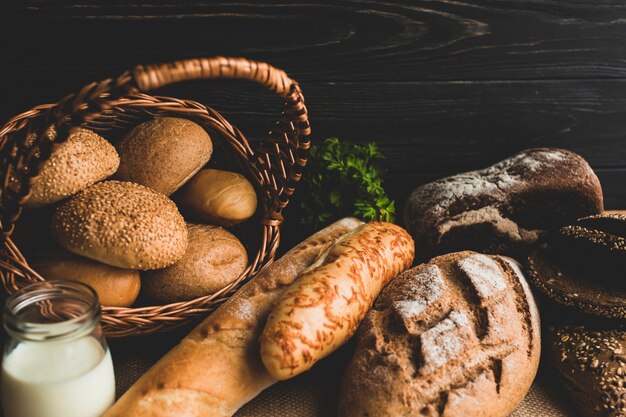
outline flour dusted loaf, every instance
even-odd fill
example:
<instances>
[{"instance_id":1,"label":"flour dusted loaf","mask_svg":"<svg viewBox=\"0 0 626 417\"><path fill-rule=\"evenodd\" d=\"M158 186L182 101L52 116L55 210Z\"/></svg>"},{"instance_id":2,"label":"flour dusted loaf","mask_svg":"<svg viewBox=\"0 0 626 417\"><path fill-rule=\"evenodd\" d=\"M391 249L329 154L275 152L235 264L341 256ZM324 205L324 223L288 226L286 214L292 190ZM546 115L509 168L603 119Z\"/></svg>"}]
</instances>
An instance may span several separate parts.
<instances>
[{"instance_id":1,"label":"flour dusted loaf","mask_svg":"<svg viewBox=\"0 0 626 417\"><path fill-rule=\"evenodd\" d=\"M272 306L289 285L307 268L311 266L330 244L362 223L358 219L347 218L337 222L318 232L263 269L199 325L173 349L161 359L134 384L103 417L230 417L243 405L277 380L268 373L261 360L258 339Z\"/></svg>"},{"instance_id":2,"label":"flour dusted loaf","mask_svg":"<svg viewBox=\"0 0 626 417\"><path fill-rule=\"evenodd\" d=\"M356 351L343 377L339 409L339 417L393 416L398 417L420 416L429 417L506 417L524 397L536 374L540 353L539 315L528 286L516 262L509 258L485 255L466 251L441 256L399 275L384 289L358 331Z\"/></svg>"},{"instance_id":3,"label":"flour dusted loaf","mask_svg":"<svg viewBox=\"0 0 626 417\"><path fill-rule=\"evenodd\" d=\"M546 230L555 229L585 215L600 213L603 208L602 190L598 179L586 161L580 156L567 150L540 148L523 151L486 169L464 173L442 179L419 187L408 198L404 211L404 223L416 242L416 253L425 259L440 254L466 249L489 253L518 254L544 236Z\"/></svg>"},{"instance_id":4,"label":"flour dusted loaf","mask_svg":"<svg viewBox=\"0 0 626 417\"><path fill-rule=\"evenodd\" d=\"M162 117L145 122L132 129L116 146L120 159L120 164L114 179L133 182L146 186L168 196L178 189L209 161L213 150L213 144L207 132L199 125L189 120L180 118Z\"/></svg>"},{"instance_id":5,"label":"flour dusted loaf","mask_svg":"<svg viewBox=\"0 0 626 417\"><path fill-rule=\"evenodd\" d=\"M67 140L56 146L49 158L42 166L38 175L31 179L31 192L25 203L26 207L35 207L55 203L75 194L93 184L114 174L118 167L120 161L114 146L97 134L89 130L81 128L68 136ZM56 134L53 130L49 130L47 134L52 137Z\"/></svg>"},{"instance_id":6,"label":"flour dusted loaf","mask_svg":"<svg viewBox=\"0 0 626 417\"><path fill-rule=\"evenodd\" d=\"M72 252L110 265L122 268L143 270L163 268L172 264L182 257L187 246L187 232L186 225L175 204L165 196L146 187L129 182L105 181L92 186L60 205L52 217L51 229L53 238L59 245Z\"/></svg>"}]
</instances>

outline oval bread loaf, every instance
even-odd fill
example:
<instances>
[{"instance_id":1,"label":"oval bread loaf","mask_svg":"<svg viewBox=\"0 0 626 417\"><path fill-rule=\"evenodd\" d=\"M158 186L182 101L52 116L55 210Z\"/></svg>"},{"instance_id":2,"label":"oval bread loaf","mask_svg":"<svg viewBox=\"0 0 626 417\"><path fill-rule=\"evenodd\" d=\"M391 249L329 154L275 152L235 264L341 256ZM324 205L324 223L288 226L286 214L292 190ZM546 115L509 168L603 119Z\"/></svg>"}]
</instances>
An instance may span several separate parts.
<instances>
[{"instance_id":1,"label":"oval bread loaf","mask_svg":"<svg viewBox=\"0 0 626 417\"><path fill-rule=\"evenodd\" d=\"M513 259L467 252L459 252L438 257L400 275L386 287L358 331L356 351L343 377L339 409L339 417L392 416L457 417L506 417L525 396L537 371L540 353L540 334L539 317L533 297L517 263Z\"/></svg>"},{"instance_id":2,"label":"oval bread loaf","mask_svg":"<svg viewBox=\"0 0 626 417\"><path fill-rule=\"evenodd\" d=\"M213 169L203 169L196 174L180 191L177 197L177 201L183 213L198 221L225 226L231 226L246 220L255 214L257 206L257 198L255 189L249 181L242 175L237 173Z\"/></svg>"},{"instance_id":3,"label":"oval bread loaf","mask_svg":"<svg viewBox=\"0 0 626 417\"><path fill-rule=\"evenodd\" d=\"M458 174L419 187L408 197L404 211L404 222L416 243L416 251L424 260L436 255L462 250L475 250L480 252L516 255L525 254L530 246L534 245L545 236L547 230L555 229L582 216L599 213L603 210L603 197L599 180L587 162L579 155L563 149L538 148L523 151L485 169Z\"/></svg>"},{"instance_id":4,"label":"oval bread loaf","mask_svg":"<svg viewBox=\"0 0 626 417\"><path fill-rule=\"evenodd\" d=\"M108 265L70 253L61 249L52 249L44 253L39 253L32 267L41 275L48 280L72 280L82 282L91 286L96 292L102 305L120 307L128 307L134 303L139 293L141 284L139 272L135 270L124 269Z\"/></svg>"},{"instance_id":5,"label":"oval bread loaf","mask_svg":"<svg viewBox=\"0 0 626 417\"><path fill-rule=\"evenodd\" d=\"M187 232L186 225L176 206L169 198L146 187L129 182L107 181L95 184L59 206L52 218L51 230L53 238L59 245L72 252L111 265L131 269L158 269L171 265L182 257L187 245Z\"/></svg>"},{"instance_id":6,"label":"oval bread loaf","mask_svg":"<svg viewBox=\"0 0 626 417\"><path fill-rule=\"evenodd\" d=\"M281 295L270 315L260 339L262 360L270 374L277 379L287 379L309 369L319 360L328 355L352 336L381 290L388 281L411 265L414 255L414 243L406 231L399 226L383 222L373 222L362 225L336 242L295 282Z\"/></svg>"},{"instance_id":7,"label":"oval bread loaf","mask_svg":"<svg viewBox=\"0 0 626 417\"><path fill-rule=\"evenodd\" d=\"M173 265L163 269L142 272L143 292L149 300L161 304L190 300L216 292L237 279L247 266L248 259L246 251L242 244L234 235L220 227L208 225L188 224L188 245L183 257Z\"/></svg>"},{"instance_id":8,"label":"oval bread loaf","mask_svg":"<svg viewBox=\"0 0 626 417\"><path fill-rule=\"evenodd\" d=\"M143 185L168 196L178 189L209 161L213 148L212 142L206 131L199 125L187 119L165 117L154 119L141 124L132 129L120 142L115 145L120 157L120 165L115 175L115 179L137 183Z\"/></svg>"},{"instance_id":9,"label":"oval bread loaf","mask_svg":"<svg viewBox=\"0 0 626 417\"><path fill-rule=\"evenodd\" d=\"M91 185L114 174L119 165L119 158L114 146L97 134L89 130L81 128L68 136L66 141L56 146L49 158L42 166L38 175L31 180L31 192L24 205L32 207L55 203L79 192ZM50 135L55 135L51 131Z\"/></svg>"}]
</instances>

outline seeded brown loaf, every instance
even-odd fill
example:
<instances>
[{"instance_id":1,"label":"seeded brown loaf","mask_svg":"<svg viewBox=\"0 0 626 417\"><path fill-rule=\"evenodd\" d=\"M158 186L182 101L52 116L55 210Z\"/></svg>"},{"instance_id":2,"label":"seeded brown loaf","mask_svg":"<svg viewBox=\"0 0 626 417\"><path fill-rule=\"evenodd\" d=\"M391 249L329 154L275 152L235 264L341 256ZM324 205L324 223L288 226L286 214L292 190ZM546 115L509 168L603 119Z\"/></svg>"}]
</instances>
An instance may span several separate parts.
<instances>
[{"instance_id":1,"label":"seeded brown loaf","mask_svg":"<svg viewBox=\"0 0 626 417\"><path fill-rule=\"evenodd\" d=\"M524 397L536 374L540 353L539 317L532 295L516 262L509 258L483 255L472 252L460 252L441 256L401 274L386 287L358 331L356 351L343 377L339 409L339 417L393 416L398 417L420 416L429 417L506 417Z\"/></svg>"},{"instance_id":2,"label":"seeded brown loaf","mask_svg":"<svg viewBox=\"0 0 626 417\"><path fill-rule=\"evenodd\" d=\"M220 227L200 224L188 224L188 245L183 257L174 264L163 269L142 272L142 293L152 302L159 304L165 304L193 299L213 293L223 288L235 280L246 268L248 261L246 250L241 243L234 235Z\"/></svg>"},{"instance_id":3,"label":"seeded brown loaf","mask_svg":"<svg viewBox=\"0 0 626 417\"><path fill-rule=\"evenodd\" d=\"M72 252L110 265L122 268L145 270L163 268L174 263L183 256L187 245L187 231L185 222L172 201L163 195L143 186L129 182L105 181L92 186L60 205L53 216L51 228L53 238L59 245Z\"/></svg>"},{"instance_id":4,"label":"seeded brown loaf","mask_svg":"<svg viewBox=\"0 0 626 417\"><path fill-rule=\"evenodd\" d=\"M570 151L559 149L538 148L526 150L485 169L455 175L418 187L408 198L404 211L404 223L416 242L416 253L426 259L436 255L461 250L475 250L480 252L504 254L521 254L545 235L547 229L555 229L580 217L603 212L602 190L598 179L592 169L582 157Z\"/></svg>"},{"instance_id":5,"label":"seeded brown loaf","mask_svg":"<svg viewBox=\"0 0 626 417\"><path fill-rule=\"evenodd\" d=\"M208 134L201 126L187 119L164 117L145 122L132 129L116 146L120 159L120 164L114 179L133 182L146 186L168 196L178 189L209 161L213 148L212 142Z\"/></svg>"},{"instance_id":6,"label":"seeded brown loaf","mask_svg":"<svg viewBox=\"0 0 626 417\"><path fill-rule=\"evenodd\" d=\"M244 404L275 382L261 362L258 339L272 306L280 295L332 242L362 223L356 219L348 218L337 222L310 237L261 271L198 326L172 350L141 377L103 417L230 417Z\"/></svg>"},{"instance_id":7,"label":"seeded brown loaf","mask_svg":"<svg viewBox=\"0 0 626 417\"><path fill-rule=\"evenodd\" d=\"M549 327L545 333L545 350L550 361L556 368L566 390L583 416L588 417L626 417L626 329L622 326L611 328L598 325L563 325L555 327Z\"/></svg>"},{"instance_id":8,"label":"seeded brown loaf","mask_svg":"<svg viewBox=\"0 0 626 417\"><path fill-rule=\"evenodd\" d=\"M309 369L318 361L333 352L353 335L383 287L393 278L412 264L414 256L414 242L403 228L387 222L369 222L342 237L323 254L310 268L281 295L269 316L261 337L261 356L264 364L272 376L281 380L293 377Z\"/></svg>"},{"instance_id":9,"label":"seeded brown loaf","mask_svg":"<svg viewBox=\"0 0 626 417\"><path fill-rule=\"evenodd\" d=\"M80 128L69 136L66 141L57 146L49 158L42 166L39 174L31 180L31 193L24 205L31 207L40 206L57 202L77 193L85 188L114 174L119 164L119 158L113 145L97 134L89 130ZM50 130L49 135L55 135Z\"/></svg>"},{"instance_id":10,"label":"seeded brown loaf","mask_svg":"<svg viewBox=\"0 0 626 417\"><path fill-rule=\"evenodd\" d=\"M101 303L106 306L123 307L131 306L136 300L140 290L141 284L139 272L135 270L124 269L108 265L83 257L76 255L59 248L48 248L33 256L34 261L32 265L35 270L47 280L73 280L88 284L95 290Z\"/></svg>"}]
</instances>

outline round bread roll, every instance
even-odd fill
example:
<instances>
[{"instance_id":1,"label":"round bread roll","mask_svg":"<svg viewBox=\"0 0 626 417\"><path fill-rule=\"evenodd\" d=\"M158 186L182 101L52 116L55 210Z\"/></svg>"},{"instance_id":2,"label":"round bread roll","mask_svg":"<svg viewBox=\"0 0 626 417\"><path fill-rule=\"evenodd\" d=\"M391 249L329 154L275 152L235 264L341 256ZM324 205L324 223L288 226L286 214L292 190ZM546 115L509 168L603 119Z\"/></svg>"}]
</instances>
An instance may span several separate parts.
<instances>
[{"instance_id":1,"label":"round bread roll","mask_svg":"<svg viewBox=\"0 0 626 417\"><path fill-rule=\"evenodd\" d=\"M100 302L105 306L128 307L134 303L139 293L141 284L139 272L135 270L124 269L115 267L75 255L59 248L54 248L36 257L33 267L40 275L49 280L72 280L82 282L91 286L97 292Z\"/></svg>"},{"instance_id":2,"label":"round bread roll","mask_svg":"<svg viewBox=\"0 0 626 417\"><path fill-rule=\"evenodd\" d=\"M199 172L183 187L178 195L177 200L182 211L198 221L225 226L230 226L246 220L255 213L257 205L257 198L255 190L251 183L241 174L213 169L204 169Z\"/></svg>"},{"instance_id":3,"label":"round bread roll","mask_svg":"<svg viewBox=\"0 0 626 417\"><path fill-rule=\"evenodd\" d=\"M29 207L36 207L57 202L77 193L85 188L114 174L118 167L120 160L114 146L97 134L89 130L82 128L68 136L67 140L56 147L49 158L42 166L39 175L31 179L31 193L25 205ZM54 136L53 131L48 134Z\"/></svg>"},{"instance_id":4,"label":"round bread roll","mask_svg":"<svg viewBox=\"0 0 626 417\"><path fill-rule=\"evenodd\" d=\"M53 215L51 228L53 238L59 245L72 252L110 265L131 269L158 269L171 265L182 257L187 245L187 230L183 219L173 202L168 198L146 187L129 182L107 181L93 185L61 205Z\"/></svg>"},{"instance_id":5,"label":"round bread roll","mask_svg":"<svg viewBox=\"0 0 626 417\"><path fill-rule=\"evenodd\" d=\"M241 243L234 235L219 227L208 225L188 224L188 231L189 243L184 256L175 264L164 269L142 272L142 282L143 292L149 300L161 304L189 300L210 294L223 288L235 280L246 268L248 261L246 250Z\"/></svg>"},{"instance_id":6,"label":"round bread roll","mask_svg":"<svg viewBox=\"0 0 626 417\"><path fill-rule=\"evenodd\" d=\"M178 189L209 161L213 148L212 142L208 134L201 126L187 119L171 118L166 117L154 119L143 123L134 128L116 145L120 158L120 164L114 179L133 182L143 185L168 196Z\"/></svg>"}]
</instances>

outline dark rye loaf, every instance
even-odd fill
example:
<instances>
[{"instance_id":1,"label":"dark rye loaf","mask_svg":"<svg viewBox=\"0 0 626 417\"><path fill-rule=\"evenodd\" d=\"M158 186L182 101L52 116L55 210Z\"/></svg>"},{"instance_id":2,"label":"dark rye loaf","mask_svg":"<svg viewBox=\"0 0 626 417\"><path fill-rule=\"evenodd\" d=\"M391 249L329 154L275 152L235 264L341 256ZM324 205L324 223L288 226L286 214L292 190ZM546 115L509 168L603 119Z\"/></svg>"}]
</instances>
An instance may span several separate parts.
<instances>
[{"instance_id":1,"label":"dark rye loaf","mask_svg":"<svg viewBox=\"0 0 626 417\"><path fill-rule=\"evenodd\" d=\"M438 257L398 276L384 290L358 331L356 351L345 373L342 383L339 410L339 417L412 416L439 417L505 417L523 399L535 376L540 354L539 315L527 284L516 262L508 258L478 254L473 252L459 252Z\"/></svg>"},{"instance_id":2,"label":"dark rye loaf","mask_svg":"<svg viewBox=\"0 0 626 417\"><path fill-rule=\"evenodd\" d=\"M416 242L416 254L422 254L424 260L439 254L463 250L475 250L480 252L516 255L524 253L527 247L536 243L548 230L557 228L583 216L599 213L603 210L603 199L600 183L592 169L582 157L570 151L559 149L536 148L523 151L488 168L460 174L435 181L417 188L409 197L405 206L404 217L405 226Z\"/></svg>"}]
</instances>

